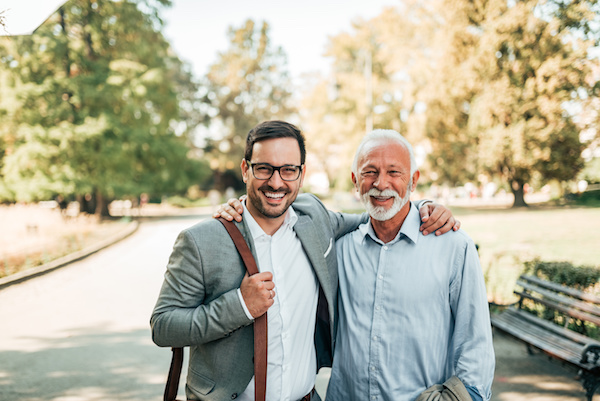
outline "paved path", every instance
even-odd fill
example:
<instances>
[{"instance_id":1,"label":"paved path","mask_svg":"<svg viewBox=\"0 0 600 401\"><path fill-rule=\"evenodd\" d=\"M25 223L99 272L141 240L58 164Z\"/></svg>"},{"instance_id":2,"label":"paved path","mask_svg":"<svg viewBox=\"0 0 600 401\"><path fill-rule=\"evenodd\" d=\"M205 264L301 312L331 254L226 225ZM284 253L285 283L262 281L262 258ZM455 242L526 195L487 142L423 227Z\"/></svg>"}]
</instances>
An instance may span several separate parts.
<instances>
[{"instance_id":1,"label":"paved path","mask_svg":"<svg viewBox=\"0 0 600 401\"><path fill-rule=\"evenodd\" d=\"M175 219L143 223L132 236L96 254L50 273L0 290L0 401L65 401L160 400L170 360L170 350L157 347L150 341L149 318L160 288L165 267L177 233L200 219L196 217L191 219Z\"/></svg>"},{"instance_id":2,"label":"paved path","mask_svg":"<svg viewBox=\"0 0 600 401\"><path fill-rule=\"evenodd\" d=\"M130 237L92 256L43 276L0 290L0 401L124 401L161 400L171 352L156 346L151 342L148 321L162 281L163 273L177 233L197 221L198 217L146 222ZM529 356L522 345L500 334L495 334L497 365L493 401L567 401L584 400L582 388L573 378L576 373L541 355ZM329 371L323 369L318 378L317 390L324 395Z\"/></svg>"}]
</instances>

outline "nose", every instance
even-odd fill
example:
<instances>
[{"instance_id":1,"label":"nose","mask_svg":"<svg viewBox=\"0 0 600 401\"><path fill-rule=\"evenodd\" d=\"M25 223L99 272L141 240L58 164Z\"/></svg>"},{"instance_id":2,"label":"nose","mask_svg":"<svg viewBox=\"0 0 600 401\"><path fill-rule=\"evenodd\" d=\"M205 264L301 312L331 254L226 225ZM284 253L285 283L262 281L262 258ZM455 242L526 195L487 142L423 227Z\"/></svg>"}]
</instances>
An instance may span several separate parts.
<instances>
[{"instance_id":1,"label":"nose","mask_svg":"<svg viewBox=\"0 0 600 401\"><path fill-rule=\"evenodd\" d=\"M275 189L279 188L284 185L283 184L284 182L281 178L280 172L279 170L275 170L272 175L268 182L271 187Z\"/></svg>"},{"instance_id":2,"label":"nose","mask_svg":"<svg viewBox=\"0 0 600 401\"><path fill-rule=\"evenodd\" d=\"M384 174L379 174L373 184L374 187L380 190L386 189L389 185L389 182L386 175Z\"/></svg>"}]
</instances>

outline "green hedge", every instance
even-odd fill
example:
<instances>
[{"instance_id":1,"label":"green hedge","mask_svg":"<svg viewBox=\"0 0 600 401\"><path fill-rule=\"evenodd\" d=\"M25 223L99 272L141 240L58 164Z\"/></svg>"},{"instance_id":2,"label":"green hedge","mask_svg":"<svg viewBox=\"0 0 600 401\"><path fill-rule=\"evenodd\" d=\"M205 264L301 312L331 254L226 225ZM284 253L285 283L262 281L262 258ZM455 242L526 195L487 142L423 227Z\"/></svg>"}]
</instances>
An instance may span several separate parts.
<instances>
[{"instance_id":1,"label":"green hedge","mask_svg":"<svg viewBox=\"0 0 600 401\"><path fill-rule=\"evenodd\" d=\"M524 263L524 273L536 276L549 281L563 285L575 288L582 291L591 290L600 280L600 270L598 267L583 265L577 266L569 262L564 261L554 262L543 261L536 259Z\"/></svg>"}]
</instances>

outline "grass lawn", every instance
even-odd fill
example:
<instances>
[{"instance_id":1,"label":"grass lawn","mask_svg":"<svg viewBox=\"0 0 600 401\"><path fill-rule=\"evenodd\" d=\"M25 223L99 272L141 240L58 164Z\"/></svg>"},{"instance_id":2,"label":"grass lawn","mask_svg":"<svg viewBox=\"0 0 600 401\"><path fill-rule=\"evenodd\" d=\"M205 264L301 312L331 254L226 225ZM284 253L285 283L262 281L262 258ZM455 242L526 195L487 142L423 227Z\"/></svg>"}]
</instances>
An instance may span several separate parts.
<instances>
[{"instance_id":1,"label":"grass lawn","mask_svg":"<svg viewBox=\"0 0 600 401\"><path fill-rule=\"evenodd\" d=\"M506 303L514 300L512 293L516 280L523 268L523 262L538 258L545 261L569 261L577 265L587 265L600 267L600 208L554 207L534 206L526 209L471 209L452 207L452 211L462 224L461 228L465 230L479 246L482 267L486 276L488 293L490 300L499 303Z\"/></svg>"}]
</instances>

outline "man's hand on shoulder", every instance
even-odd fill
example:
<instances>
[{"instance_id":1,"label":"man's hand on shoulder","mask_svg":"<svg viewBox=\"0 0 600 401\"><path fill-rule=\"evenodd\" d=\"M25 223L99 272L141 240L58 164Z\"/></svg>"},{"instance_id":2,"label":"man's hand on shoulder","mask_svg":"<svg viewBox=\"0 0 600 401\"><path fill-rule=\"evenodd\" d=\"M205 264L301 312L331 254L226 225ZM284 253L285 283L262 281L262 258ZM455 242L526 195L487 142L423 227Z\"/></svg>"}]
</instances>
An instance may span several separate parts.
<instances>
[{"instance_id":1,"label":"man's hand on shoulder","mask_svg":"<svg viewBox=\"0 0 600 401\"><path fill-rule=\"evenodd\" d=\"M419 211L422 223L420 229L424 236L435 231L435 235L441 235L451 230L458 231L461 225L460 221L454 218L451 211L443 205L432 202L426 202L420 206Z\"/></svg>"},{"instance_id":2,"label":"man's hand on shoulder","mask_svg":"<svg viewBox=\"0 0 600 401\"><path fill-rule=\"evenodd\" d=\"M242 220L243 207L241 202L246 198L245 194L238 199L234 198L229 199L227 203L220 205L216 212L213 214L213 218L222 217L228 221L233 221L234 219L239 222L243 221Z\"/></svg>"}]
</instances>

